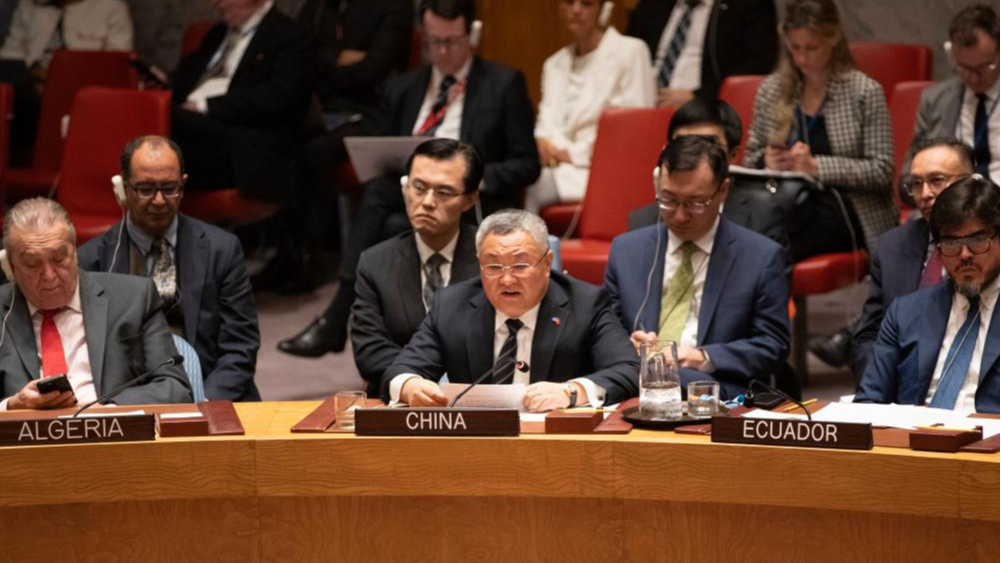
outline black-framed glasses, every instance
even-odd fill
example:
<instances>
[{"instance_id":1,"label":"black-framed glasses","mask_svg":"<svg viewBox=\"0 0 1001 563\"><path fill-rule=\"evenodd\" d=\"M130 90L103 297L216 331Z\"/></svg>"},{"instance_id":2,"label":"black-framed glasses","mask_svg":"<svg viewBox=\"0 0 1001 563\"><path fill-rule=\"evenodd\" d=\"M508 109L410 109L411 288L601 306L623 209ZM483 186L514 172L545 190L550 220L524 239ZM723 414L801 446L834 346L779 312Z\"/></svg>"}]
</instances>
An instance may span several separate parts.
<instances>
[{"instance_id":1,"label":"black-framed glasses","mask_svg":"<svg viewBox=\"0 0 1001 563\"><path fill-rule=\"evenodd\" d=\"M498 278L504 275L508 270L515 278L522 278L528 276L534 268L538 266L548 255L550 251L546 251L535 263L516 263L511 265L493 264L485 264L481 265L481 271L483 275L489 278Z\"/></svg>"},{"instance_id":2,"label":"black-framed glasses","mask_svg":"<svg viewBox=\"0 0 1001 563\"><path fill-rule=\"evenodd\" d=\"M166 198L176 198L180 196L183 190L184 185L183 181L169 181L167 182L145 182L129 183L128 186L133 189L140 199L153 199L158 191Z\"/></svg>"},{"instance_id":3,"label":"black-framed glasses","mask_svg":"<svg viewBox=\"0 0 1001 563\"><path fill-rule=\"evenodd\" d=\"M951 175L935 174L926 178L919 176L911 176L903 182L903 187L907 193L913 197L917 197L927 186L936 192L940 192L957 180L967 177L967 174Z\"/></svg>"},{"instance_id":4,"label":"black-framed glasses","mask_svg":"<svg viewBox=\"0 0 1001 563\"><path fill-rule=\"evenodd\" d=\"M455 49L464 44L468 44L470 39L468 34L463 35L447 37L426 37L424 41L425 45L431 50L436 50L443 49L449 51Z\"/></svg>"},{"instance_id":5,"label":"black-framed glasses","mask_svg":"<svg viewBox=\"0 0 1001 563\"><path fill-rule=\"evenodd\" d=\"M956 75L985 77L994 72L999 68L999 65L996 58L994 63L989 63L973 67L964 66L954 62L952 66L952 70Z\"/></svg>"},{"instance_id":6,"label":"black-framed glasses","mask_svg":"<svg viewBox=\"0 0 1001 563\"><path fill-rule=\"evenodd\" d=\"M411 191L416 197L422 200L430 193L433 194L433 198L439 202L449 202L463 194L449 188L440 187L436 188L432 188L418 181L412 181L407 184L407 189Z\"/></svg>"},{"instance_id":7,"label":"black-framed glasses","mask_svg":"<svg viewBox=\"0 0 1001 563\"><path fill-rule=\"evenodd\" d=\"M662 192L656 199L660 209L673 212L683 207L689 214L698 215L704 214L722 189L723 186L722 182L707 200L703 201L689 202L684 202Z\"/></svg>"},{"instance_id":8,"label":"black-framed glasses","mask_svg":"<svg viewBox=\"0 0 1001 563\"><path fill-rule=\"evenodd\" d=\"M941 240L937 245L942 256L947 257L956 257L961 254L964 247L972 254L977 255L985 254L990 250L992 242L998 235L981 234L968 237L945 239Z\"/></svg>"}]
</instances>

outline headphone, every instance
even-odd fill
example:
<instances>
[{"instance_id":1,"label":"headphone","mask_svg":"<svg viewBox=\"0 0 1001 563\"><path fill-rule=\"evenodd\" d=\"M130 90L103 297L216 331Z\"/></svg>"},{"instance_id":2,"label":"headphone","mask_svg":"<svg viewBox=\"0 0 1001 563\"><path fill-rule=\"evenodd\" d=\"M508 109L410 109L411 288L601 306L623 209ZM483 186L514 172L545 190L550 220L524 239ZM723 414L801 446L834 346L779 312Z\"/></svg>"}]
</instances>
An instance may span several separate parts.
<instances>
[{"instance_id":1,"label":"headphone","mask_svg":"<svg viewBox=\"0 0 1001 563\"><path fill-rule=\"evenodd\" d=\"M118 252L122 241L122 236L126 226L126 217L127 209L126 204L127 200L124 181L121 175L115 175L111 178L114 196L117 202L123 211L123 216L117 239L116 245L113 252L111 264L107 273L112 273L116 264Z\"/></svg>"},{"instance_id":2,"label":"headphone","mask_svg":"<svg viewBox=\"0 0 1001 563\"><path fill-rule=\"evenodd\" d=\"M469 38L469 43L471 47L476 48L478 47L481 41L482 32L483 26L483 22L480 20L474 20L471 24Z\"/></svg>"},{"instance_id":3,"label":"headphone","mask_svg":"<svg viewBox=\"0 0 1001 563\"><path fill-rule=\"evenodd\" d=\"M12 284L15 283L13 272L13 268L9 257L6 249L0 249L0 267L6 277Z\"/></svg>"},{"instance_id":4,"label":"headphone","mask_svg":"<svg viewBox=\"0 0 1001 563\"><path fill-rule=\"evenodd\" d=\"M603 29L608 29L614 9L614 4L611 0L603 2L598 20L598 26Z\"/></svg>"}]
</instances>

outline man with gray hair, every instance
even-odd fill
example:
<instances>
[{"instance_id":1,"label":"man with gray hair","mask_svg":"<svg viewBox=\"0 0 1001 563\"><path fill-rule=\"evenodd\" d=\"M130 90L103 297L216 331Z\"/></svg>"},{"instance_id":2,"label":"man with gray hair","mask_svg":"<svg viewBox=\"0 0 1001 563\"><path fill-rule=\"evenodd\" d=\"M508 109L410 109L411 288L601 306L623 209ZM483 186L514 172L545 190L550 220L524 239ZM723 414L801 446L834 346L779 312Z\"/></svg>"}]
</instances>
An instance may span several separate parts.
<instances>
[{"instance_id":1,"label":"man with gray hair","mask_svg":"<svg viewBox=\"0 0 1001 563\"><path fill-rule=\"evenodd\" d=\"M0 255L0 263L11 283L0 287L0 386L0 410L64 408L92 402L104 394L149 371L178 353L160 309L160 298L150 279L78 271L75 230L65 210L53 200L34 198L17 203L6 215L3 234L6 248ZM180 365L161 367L147 382L122 392L115 399L116 404L142 404L191 402L191 393ZM66 375L72 391L39 392L40 379Z\"/></svg>"},{"instance_id":2,"label":"man with gray hair","mask_svg":"<svg viewBox=\"0 0 1001 563\"><path fill-rule=\"evenodd\" d=\"M382 378L383 399L405 402L414 407L444 406L448 401L436 382L446 373L452 383L470 383L490 371L492 376L484 383L528 385L522 403L527 410L539 412L588 404L618 403L638 394L638 356L611 308L609 299L604 290L551 271L552 258L545 224L534 214L518 210L506 210L487 217L477 232L476 245L481 277L439 290L421 327Z\"/></svg>"}]
</instances>

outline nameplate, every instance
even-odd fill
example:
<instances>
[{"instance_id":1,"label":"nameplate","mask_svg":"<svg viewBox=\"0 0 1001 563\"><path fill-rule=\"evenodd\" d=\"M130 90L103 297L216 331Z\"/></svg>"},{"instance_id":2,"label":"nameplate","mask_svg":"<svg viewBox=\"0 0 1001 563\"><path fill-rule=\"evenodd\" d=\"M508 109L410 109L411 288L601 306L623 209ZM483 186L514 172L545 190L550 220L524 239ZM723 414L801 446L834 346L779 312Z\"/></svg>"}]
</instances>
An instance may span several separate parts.
<instances>
[{"instance_id":1,"label":"nameplate","mask_svg":"<svg viewBox=\"0 0 1001 563\"><path fill-rule=\"evenodd\" d=\"M11 419L0 421L0 446L32 446L111 442L152 441L155 437L155 424L153 414L137 415L66 418L39 418L24 420Z\"/></svg>"},{"instance_id":2,"label":"nameplate","mask_svg":"<svg viewBox=\"0 0 1001 563\"><path fill-rule=\"evenodd\" d=\"M520 431L519 411L512 409L401 408L363 408L355 411L355 434L362 436L518 436Z\"/></svg>"},{"instance_id":3,"label":"nameplate","mask_svg":"<svg viewBox=\"0 0 1001 563\"><path fill-rule=\"evenodd\" d=\"M873 448L872 424L839 423L795 420L781 420L718 416L713 418L711 438L712 442L836 449L869 450Z\"/></svg>"}]
</instances>

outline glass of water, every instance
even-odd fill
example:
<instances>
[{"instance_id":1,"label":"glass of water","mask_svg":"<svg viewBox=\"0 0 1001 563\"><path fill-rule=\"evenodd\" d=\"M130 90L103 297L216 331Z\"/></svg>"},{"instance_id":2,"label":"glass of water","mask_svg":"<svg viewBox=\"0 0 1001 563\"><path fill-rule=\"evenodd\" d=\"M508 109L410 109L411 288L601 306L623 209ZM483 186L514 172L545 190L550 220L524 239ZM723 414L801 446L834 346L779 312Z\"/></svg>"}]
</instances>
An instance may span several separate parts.
<instances>
[{"instance_id":1,"label":"glass of water","mask_svg":"<svg viewBox=\"0 0 1001 563\"><path fill-rule=\"evenodd\" d=\"M338 430L354 430L355 426L355 410L365 405L366 397L366 393L359 391L342 391L335 394L335 412L336 416L334 426Z\"/></svg>"},{"instance_id":2,"label":"glass of water","mask_svg":"<svg viewBox=\"0 0 1001 563\"><path fill-rule=\"evenodd\" d=\"M718 382L714 381L698 381L690 382L687 387L688 410L690 417L707 417L714 416L718 413L719 405L719 396L720 388Z\"/></svg>"},{"instance_id":3,"label":"glass of water","mask_svg":"<svg viewBox=\"0 0 1001 563\"><path fill-rule=\"evenodd\" d=\"M640 413L643 418L650 420L672 420L681 418L682 414L681 389L680 384L676 343L672 341L651 341L641 345L640 352L641 357L640 372Z\"/></svg>"}]
</instances>

